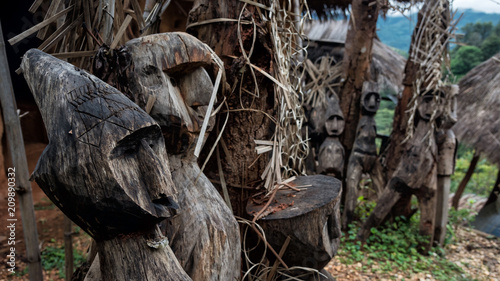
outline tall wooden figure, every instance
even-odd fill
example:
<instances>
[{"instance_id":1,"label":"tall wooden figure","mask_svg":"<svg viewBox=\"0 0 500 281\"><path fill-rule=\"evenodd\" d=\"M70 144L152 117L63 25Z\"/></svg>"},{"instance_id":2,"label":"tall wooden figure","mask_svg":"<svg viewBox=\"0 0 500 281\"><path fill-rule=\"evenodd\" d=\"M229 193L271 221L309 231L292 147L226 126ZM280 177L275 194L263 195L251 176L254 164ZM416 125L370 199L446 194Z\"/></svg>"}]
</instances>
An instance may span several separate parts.
<instances>
[{"instance_id":1,"label":"tall wooden figure","mask_svg":"<svg viewBox=\"0 0 500 281\"><path fill-rule=\"evenodd\" d=\"M363 93L361 99L361 103L362 115L358 124L355 141L353 147L349 160L347 170L346 187L345 191L346 195L345 203L342 221L342 226L345 230L353 220L358 194L358 186L361 179L362 173L369 173L372 169L377 157L376 138L376 123L374 117L380 105L380 97L376 84L372 82L364 82Z\"/></svg>"},{"instance_id":2,"label":"tall wooden figure","mask_svg":"<svg viewBox=\"0 0 500 281\"><path fill-rule=\"evenodd\" d=\"M416 127L412 137L407 142L405 146L405 151L399 164L391 179L377 201L377 205L371 215L363 225L358 233L358 239L365 242L370 234L370 228L379 226L398 200L404 197L405 199L410 198L413 193L417 197L421 214L419 230L420 234L429 238L429 243L423 245L425 252L429 251L434 238L435 214L437 198L437 164L435 159L437 158L437 146L434 134L434 129L430 121L433 114L439 119L443 111L442 104L444 97L441 91L429 91L420 95L417 110Z\"/></svg>"},{"instance_id":3,"label":"tall wooden figure","mask_svg":"<svg viewBox=\"0 0 500 281\"><path fill-rule=\"evenodd\" d=\"M455 135L451 128L457 121L456 108L456 95L458 94L459 90L457 85L447 86L447 87L443 94L449 95L444 110L447 114L443 114L441 118L437 120L438 122L439 129L436 134L436 138L438 150L438 163L437 172L438 176L437 181L437 194L436 217L434 239L435 244L443 246L446 234L446 226L448 221L449 199L450 187L451 181L450 177L454 173L457 142Z\"/></svg>"},{"instance_id":4,"label":"tall wooden figure","mask_svg":"<svg viewBox=\"0 0 500 281\"><path fill-rule=\"evenodd\" d=\"M321 144L318 155L318 173L332 175L338 178L342 178L343 173L345 152L343 147L339 140L339 136L343 133L345 123L343 115L339 105L339 101L337 96L334 93L328 100L323 122L324 122L324 131L326 132L327 136L323 143Z\"/></svg>"},{"instance_id":5,"label":"tall wooden figure","mask_svg":"<svg viewBox=\"0 0 500 281\"><path fill-rule=\"evenodd\" d=\"M181 211L178 215L169 219L170 223L166 225L166 233L173 251L183 268L193 280L238 280L240 275L240 263L241 255L239 227L231 211L213 185L201 171L194 153L195 148L212 94L214 86L209 73L214 74L218 70L214 60L218 59L208 46L187 33L164 33L146 36L130 40L121 51L123 59L121 72L117 76L121 80L124 93L144 108L152 105L150 114L161 126L165 141L172 171L172 178L178 189L178 201ZM208 133L213 128L215 118L210 118Z\"/></svg>"},{"instance_id":6,"label":"tall wooden figure","mask_svg":"<svg viewBox=\"0 0 500 281\"><path fill-rule=\"evenodd\" d=\"M171 178L163 139L160 128L152 118L117 90L91 75L65 62L32 48L25 55L22 62L23 73L40 110L48 133L49 143L39 160L32 177L52 201L72 220L96 240L100 261L100 280L191 280L182 268L168 245L168 241L160 232L157 224L174 214L173 209L177 207L176 190Z\"/></svg>"}]
</instances>

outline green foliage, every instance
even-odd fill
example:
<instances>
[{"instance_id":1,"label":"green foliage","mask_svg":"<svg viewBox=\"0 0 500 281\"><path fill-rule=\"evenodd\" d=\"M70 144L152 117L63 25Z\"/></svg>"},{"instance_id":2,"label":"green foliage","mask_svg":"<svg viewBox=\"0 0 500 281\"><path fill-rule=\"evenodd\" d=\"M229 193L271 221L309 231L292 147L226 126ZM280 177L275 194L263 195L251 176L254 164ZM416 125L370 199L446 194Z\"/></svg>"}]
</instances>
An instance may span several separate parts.
<instances>
[{"instance_id":1,"label":"green foliage","mask_svg":"<svg viewBox=\"0 0 500 281\"><path fill-rule=\"evenodd\" d=\"M460 29L464 33L464 37L460 41L460 42L470 46L474 46L479 47L484 40L489 37L492 32L493 28L493 24L490 22L478 22L474 23L469 23Z\"/></svg>"},{"instance_id":2,"label":"green foliage","mask_svg":"<svg viewBox=\"0 0 500 281\"><path fill-rule=\"evenodd\" d=\"M490 58L500 51L500 37L496 35L492 35L487 38L487 39L483 41L480 47L481 50L483 55L483 60L486 60Z\"/></svg>"},{"instance_id":3,"label":"green foliage","mask_svg":"<svg viewBox=\"0 0 500 281\"><path fill-rule=\"evenodd\" d=\"M481 159L477 164L473 175L472 176L465 189L465 193L472 193L484 197L488 197L495 182L498 171L497 166L488 162L487 159ZM470 165L470 162L473 157L473 151L469 149L468 150L462 147L459 147L459 153L456 161L455 172L451 177L451 192L455 192L462 179L463 179Z\"/></svg>"},{"instance_id":4,"label":"green foliage","mask_svg":"<svg viewBox=\"0 0 500 281\"><path fill-rule=\"evenodd\" d=\"M377 22L377 35L383 43L400 50L408 52L411 40L411 37L417 22L418 13L412 13L406 16L409 17L397 16L388 16L384 19L380 17ZM456 14L456 20L460 14L464 13L464 15L458 23L457 27L459 30L467 25L467 24L479 22L486 23L491 22L494 24L499 21L499 13L487 13L470 10L459 10ZM490 34L497 32L496 35L500 37L500 28L497 24L493 29ZM485 34L483 32L478 34Z\"/></svg>"},{"instance_id":5,"label":"green foliage","mask_svg":"<svg viewBox=\"0 0 500 281\"><path fill-rule=\"evenodd\" d=\"M392 125L394 117L394 111L393 109L385 108L380 108L375 116L375 118L377 129L377 133L383 135L390 135L390 134L392 130ZM380 105L387 103L385 102Z\"/></svg>"},{"instance_id":6,"label":"green foliage","mask_svg":"<svg viewBox=\"0 0 500 281\"><path fill-rule=\"evenodd\" d=\"M481 63L483 58L482 50L477 47L473 46L463 46L457 50L452 57L451 64L451 69L454 74L458 76L467 74L466 73L470 70Z\"/></svg>"},{"instance_id":7,"label":"green foliage","mask_svg":"<svg viewBox=\"0 0 500 281\"><path fill-rule=\"evenodd\" d=\"M58 269L60 278L65 278L65 269L64 271L65 263L65 256L64 247L62 246L58 248L56 247L49 246L42 251L41 254L42 261L42 265L45 270L50 270L56 268ZM74 250L73 252L74 262L75 268L80 266L85 260L82 254L78 251Z\"/></svg>"},{"instance_id":8,"label":"green foliage","mask_svg":"<svg viewBox=\"0 0 500 281\"><path fill-rule=\"evenodd\" d=\"M350 225L350 230L342 237L338 255L340 262L347 264L362 263L360 270L377 274L389 273L395 270L406 272L409 278L413 274L423 272L427 274L431 274L436 280L469 280L462 269L454 263L447 260L443 257L444 250L440 248L433 248L430 252L425 255L421 254L422 250L418 247L429 238L419 235L419 211L413 217L408 220L404 218L397 218L392 222L388 222L383 226L379 228L372 228L370 237L365 245L356 240L356 235L359 230L360 225L359 221ZM367 217L373 209L374 202L366 202L360 196L356 212L361 217ZM453 223L463 217L457 214L453 214L454 218Z\"/></svg>"}]
</instances>

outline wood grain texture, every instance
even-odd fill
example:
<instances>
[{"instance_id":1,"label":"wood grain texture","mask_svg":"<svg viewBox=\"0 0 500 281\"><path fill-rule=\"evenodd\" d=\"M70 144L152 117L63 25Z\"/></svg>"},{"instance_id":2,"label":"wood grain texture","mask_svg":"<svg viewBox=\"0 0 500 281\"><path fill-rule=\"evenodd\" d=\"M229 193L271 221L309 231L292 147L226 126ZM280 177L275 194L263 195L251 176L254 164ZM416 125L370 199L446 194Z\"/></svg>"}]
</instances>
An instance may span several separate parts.
<instances>
[{"instance_id":1,"label":"wood grain texture","mask_svg":"<svg viewBox=\"0 0 500 281\"><path fill-rule=\"evenodd\" d=\"M88 276L87 280L191 280L178 263L165 238L161 234L156 224L175 213L177 206L175 197L177 192L172 181L160 128L153 119L116 89L106 84L98 78L38 50L32 49L25 54L22 63L23 72L41 112L49 136L49 144L41 156L32 176L50 199L71 219L96 240L99 255L100 271L94 266L92 273L95 277Z\"/></svg>"},{"instance_id":2,"label":"wood grain texture","mask_svg":"<svg viewBox=\"0 0 500 281\"><path fill-rule=\"evenodd\" d=\"M14 179L17 198L22 220L24 237L26 245L26 251L29 268L30 281L39 281L43 280L43 276L36 221L33 203L31 185L29 181L29 173L20 121L17 111L17 107L10 74L9 69L2 29L0 23L0 99L5 127L7 141L10 145L9 146L10 153L14 170L10 169L6 173L13 172L15 173L8 178ZM7 184L4 188L7 188Z\"/></svg>"},{"instance_id":3,"label":"wood grain texture","mask_svg":"<svg viewBox=\"0 0 500 281\"><path fill-rule=\"evenodd\" d=\"M155 102L151 109L150 115L158 122L162 129L172 172L172 177L178 191L179 212L165 224L166 234L170 240L172 249L184 269L193 280L238 280L240 275L240 259L241 251L238 225L232 213L215 188L201 171L194 156L194 150L214 87L212 81L215 68L210 49L193 36L185 33L165 33L146 36L125 43L124 57L128 57L128 65L122 69L124 73L114 73L107 77L123 75L127 83L120 85L128 96L143 107L149 98L154 96ZM213 117L209 121L208 131L214 128L214 121Z\"/></svg>"},{"instance_id":4,"label":"wood grain texture","mask_svg":"<svg viewBox=\"0 0 500 281\"><path fill-rule=\"evenodd\" d=\"M343 229L347 229L349 224L354 220L354 212L358 196L358 188L362 173L370 173L374 166L377 156L377 147L375 142L377 134L376 127L376 123L374 117L379 106L380 102L380 95L377 93L378 89L373 83L365 83L364 91L361 100L361 117L356 132L356 136L349 159L346 177L346 189L345 187L346 198L344 210L342 218Z\"/></svg>"},{"instance_id":5,"label":"wood grain texture","mask_svg":"<svg viewBox=\"0 0 500 281\"><path fill-rule=\"evenodd\" d=\"M341 233L340 228L340 202L341 182L333 177L321 175L299 177L290 184L294 186L308 186L302 191L298 192L291 190L279 190L275 197L275 202L271 203L270 208L276 208L281 204L287 205L288 207L271 214L257 221L266 234L266 238L273 248L280 249L289 235L291 240L283 257L284 262L289 266L303 266L310 267L320 270L334 257L339 246ZM247 206L247 213L253 213L259 210L263 207L249 202Z\"/></svg>"}]
</instances>

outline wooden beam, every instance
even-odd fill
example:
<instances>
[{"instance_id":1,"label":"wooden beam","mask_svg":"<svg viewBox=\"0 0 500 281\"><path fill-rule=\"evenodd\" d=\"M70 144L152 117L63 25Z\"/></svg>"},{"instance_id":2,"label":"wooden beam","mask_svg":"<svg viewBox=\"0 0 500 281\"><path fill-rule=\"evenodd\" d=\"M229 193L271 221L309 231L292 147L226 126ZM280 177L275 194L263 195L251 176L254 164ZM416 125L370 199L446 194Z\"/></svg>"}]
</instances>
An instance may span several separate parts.
<instances>
[{"instance_id":1,"label":"wooden beam","mask_svg":"<svg viewBox=\"0 0 500 281\"><path fill-rule=\"evenodd\" d=\"M466 174L460 183L458 188L452 200L452 207L456 210L458 210L459 202L462 195L466 187L466 186L473 174L478 161L480 157L480 154L476 152L473 157L471 161L470 165L466 173Z\"/></svg>"},{"instance_id":2,"label":"wooden beam","mask_svg":"<svg viewBox=\"0 0 500 281\"><path fill-rule=\"evenodd\" d=\"M38 24L32 27L18 35L8 40L9 44L13 45L18 43L35 32L50 24L58 19L63 15L67 13L73 9L75 5L73 5L69 7L60 12L46 20L45 20Z\"/></svg>"},{"instance_id":3,"label":"wooden beam","mask_svg":"<svg viewBox=\"0 0 500 281\"><path fill-rule=\"evenodd\" d=\"M30 281L43 281L40 251L39 250L37 229L32 196L31 185L29 178L28 166L24 146L24 142L21 130L20 121L17 112L17 107L10 75L5 47L5 43L3 39L3 34L0 22L0 100L2 107L6 135L12 160L12 176L15 180L17 197L15 202L20 210L26 247L26 253L28 262ZM17 221L12 223L17 224Z\"/></svg>"}]
</instances>

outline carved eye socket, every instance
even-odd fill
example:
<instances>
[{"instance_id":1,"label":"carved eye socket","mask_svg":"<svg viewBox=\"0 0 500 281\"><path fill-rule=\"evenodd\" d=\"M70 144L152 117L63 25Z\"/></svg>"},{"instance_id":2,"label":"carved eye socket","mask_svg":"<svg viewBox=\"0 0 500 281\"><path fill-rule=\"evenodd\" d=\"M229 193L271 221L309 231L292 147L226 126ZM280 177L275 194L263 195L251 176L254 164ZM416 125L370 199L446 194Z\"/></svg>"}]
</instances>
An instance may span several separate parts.
<instances>
[{"instance_id":1,"label":"carved eye socket","mask_svg":"<svg viewBox=\"0 0 500 281\"><path fill-rule=\"evenodd\" d=\"M149 65L145 66L142 70L142 73L145 75L150 75L159 73L159 69L155 66L151 65Z\"/></svg>"}]
</instances>

